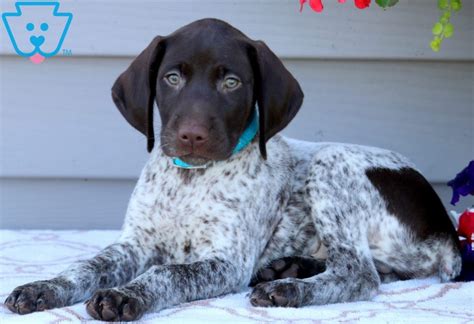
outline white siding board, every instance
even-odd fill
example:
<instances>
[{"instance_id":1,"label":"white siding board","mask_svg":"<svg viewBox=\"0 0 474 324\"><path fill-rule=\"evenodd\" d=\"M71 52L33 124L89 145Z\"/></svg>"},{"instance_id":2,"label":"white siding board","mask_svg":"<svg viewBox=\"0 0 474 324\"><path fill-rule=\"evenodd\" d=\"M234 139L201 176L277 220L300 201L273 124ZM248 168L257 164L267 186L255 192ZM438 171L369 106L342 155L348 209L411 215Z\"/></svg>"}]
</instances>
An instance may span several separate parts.
<instances>
[{"instance_id":1,"label":"white siding board","mask_svg":"<svg viewBox=\"0 0 474 324\"><path fill-rule=\"evenodd\" d=\"M445 41L441 52L435 54L429 47L432 26L437 20L439 14L435 0L419 0L401 1L396 7L383 11L373 3L369 9L363 10L356 9L350 0L345 5L338 4L336 0L325 1L325 10L322 14L313 13L307 5L303 13L299 13L299 4L297 0L244 0L234 1L212 0L168 0L164 1L148 0L130 1L122 0L84 0L78 1L64 0L60 2L62 10L71 12L75 15L70 29L62 48L71 49L74 56L136 56L157 34L166 35L183 25L200 18L211 17L219 18L230 22L253 38L262 39L281 57L290 58L317 58L427 59L474 60L474 1L463 1L464 9L452 17L452 21L456 29L454 37ZM0 44L0 54L13 54L12 45L2 40ZM2 10L11 11L14 6L15 0L2 0ZM0 27L0 35L2 39L7 37L5 29Z\"/></svg>"},{"instance_id":2,"label":"white siding board","mask_svg":"<svg viewBox=\"0 0 474 324\"><path fill-rule=\"evenodd\" d=\"M127 205L135 184L134 180L89 181L84 179L71 180L57 179L0 179L0 228L5 229L119 229L125 216Z\"/></svg>"},{"instance_id":3,"label":"white siding board","mask_svg":"<svg viewBox=\"0 0 474 324\"><path fill-rule=\"evenodd\" d=\"M133 0L61 0L61 10L74 12L74 20L62 48L72 50L73 57L54 57L37 66L15 55L4 28L0 25L0 228L77 229L116 229L121 226L127 203L137 177L147 158L145 138L125 122L114 106L110 97L110 88L115 79L156 34L166 35L181 26L199 18L216 17L230 22L253 38L264 40L284 61L300 82L305 92L304 107L284 133L292 137L314 141L336 141L378 146L396 150L410 157L433 184L448 209L451 190L444 184L474 157L474 0L465 0L463 10L451 19L456 28L454 38L446 40L440 53L433 53L429 47L431 27L438 17L435 0L418 0L402 1L395 7L383 13L373 2L371 9L355 10L352 0L341 6L336 0L326 0L323 14L313 13L308 7L300 14L298 0L243 0L235 1L213 0ZM0 0L2 12L12 10L15 0ZM474 197L462 199L457 211L474 203Z\"/></svg>"},{"instance_id":4,"label":"white siding board","mask_svg":"<svg viewBox=\"0 0 474 324\"><path fill-rule=\"evenodd\" d=\"M300 112L284 133L290 136L311 141L336 141L378 146L396 150L412 158L432 181L446 181L474 156L474 63L408 62L305 60L285 60L286 64L300 82L305 93L305 102ZM3 139L0 143L0 175L5 177L132 178L137 176L146 158L144 138L125 122L114 106L110 97L110 87L117 76L129 63L131 59L93 58L56 58L32 69L19 58L2 58L2 95L0 103L0 126Z\"/></svg>"}]
</instances>

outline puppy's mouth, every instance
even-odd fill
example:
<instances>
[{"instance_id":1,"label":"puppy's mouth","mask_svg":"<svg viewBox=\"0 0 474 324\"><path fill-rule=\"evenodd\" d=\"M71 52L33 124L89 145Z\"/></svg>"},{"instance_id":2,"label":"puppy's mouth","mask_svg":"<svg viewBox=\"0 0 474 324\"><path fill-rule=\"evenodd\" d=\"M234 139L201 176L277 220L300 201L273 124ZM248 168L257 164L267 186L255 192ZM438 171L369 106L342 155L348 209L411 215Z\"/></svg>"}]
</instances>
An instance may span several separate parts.
<instances>
[{"instance_id":1,"label":"puppy's mouth","mask_svg":"<svg viewBox=\"0 0 474 324\"><path fill-rule=\"evenodd\" d=\"M207 154L203 152L179 152L181 153L176 152L166 152L166 150L163 150L166 155L174 159L178 159L187 164L194 167L198 167L205 166L212 162L227 160L232 154L231 152L227 154ZM171 155L170 153L175 153Z\"/></svg>"},{"instance_id":2,"label":"puppy's mouth","mask_svg":"<svg viewBox=\"0 0 474 324\"><path fill-rule=\"evenodd\" d=\"M178 159L187 164L193 166L201 166L206 165L212 162L226 160L230 158L233 152L230 145L225 141L218 141L212 140L207 144L200 147L184 147L173 141L169 141L168 136L162 136L161 141L161 148L164 154L170 158L174 159Z\"/></svg>"},{"instance_id":3,"label":"puppy's mouth","mask_svg":"<svg viewBox=\"0 0 474 324\"><path fill-rule=\"evenodd\" d=\"M197 166L205 165L205 164L209 163L211 159L195 154L192 153L184 155L176 157L190 165Z\"/></svg>"}]
</instances>

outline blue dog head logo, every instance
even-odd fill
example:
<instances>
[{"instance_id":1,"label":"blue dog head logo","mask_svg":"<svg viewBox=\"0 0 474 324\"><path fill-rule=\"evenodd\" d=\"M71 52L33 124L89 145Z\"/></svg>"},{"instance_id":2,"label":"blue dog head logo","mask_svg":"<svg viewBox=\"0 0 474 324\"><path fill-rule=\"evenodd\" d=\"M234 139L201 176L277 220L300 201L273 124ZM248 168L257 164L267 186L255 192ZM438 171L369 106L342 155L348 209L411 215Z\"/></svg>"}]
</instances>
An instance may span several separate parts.
<instances>
[{"instance_id":1,"label":"blue dog head logo","mask_svg":"<svg viewBox=\"0 0 474 324\"><path fill-rule=\"evenodd\" d=\"M2 14L3 21L16 53L22 56L27 57L35 63L41 63L45 58L53 56L59 52L70 25L73 16L72 13L59 13L59 2L18 2L15 4L16 12L8 12Z\"/></svg>"}]
</instances>

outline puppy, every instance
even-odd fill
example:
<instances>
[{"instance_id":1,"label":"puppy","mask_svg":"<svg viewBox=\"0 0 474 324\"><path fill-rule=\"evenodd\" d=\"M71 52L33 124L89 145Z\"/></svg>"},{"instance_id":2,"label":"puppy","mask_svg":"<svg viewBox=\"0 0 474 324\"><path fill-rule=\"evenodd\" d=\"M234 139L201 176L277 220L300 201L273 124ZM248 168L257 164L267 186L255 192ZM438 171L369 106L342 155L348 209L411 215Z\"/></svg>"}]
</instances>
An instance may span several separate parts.
<instances>
[{"instance_id":1,"label":"puppy","mask_svg":"<svg viewBox=\"0 0 474 324\"><path fill-rule=\"evenodd\" d=\"M9 310L22 314L69 305L86 299L87 311L93 318L108 321L126 321L138 319L147 311L162 309L185 302L241 291L251 282L254 286L249 302L255 306L282 306L287 307L367 300L374 296L381 282L437 275L443 281L451 280L460 273L461 261L456 233L442 204L429 184L407 159L400 155L386 150L353 145L301 142L277 135L293 118L302 104L303 94L298 83L264 43L252 40L225 22L213 19L204 19L192 23L165 37L156 37L117 80L112 89L113 98L119 110L128 122L147 137L150 157L141 174L128 206L122 233L117 241L89 260L77 262L53 279L34 282L16 288L5 301ZM162 125L159 144L155 144L153 125L153 102L157 103Z\"/></svg>"}]
</instances>

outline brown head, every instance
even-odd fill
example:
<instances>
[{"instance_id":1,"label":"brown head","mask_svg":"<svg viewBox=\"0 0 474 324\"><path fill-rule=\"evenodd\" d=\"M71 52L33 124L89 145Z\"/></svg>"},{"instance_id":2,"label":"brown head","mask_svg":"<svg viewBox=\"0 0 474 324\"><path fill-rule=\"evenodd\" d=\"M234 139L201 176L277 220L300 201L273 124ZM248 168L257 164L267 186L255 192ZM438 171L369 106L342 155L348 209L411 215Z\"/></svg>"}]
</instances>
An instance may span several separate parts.
<instances>
[{"instance_id":1,"label":"brown head","mask_svg":"<svg viewBox=\"0 0 474 324\"><path fill-rule=\"evenodd\" d=\"M265 142L289 124L300 108L303 98L303 94L298 83L272 51L263 42L251 40L241 32L225 22L214 19L202 19L194 22L165 37L156 36L146 49L136 57L127 70L120 75L112 89L112 94L115 104L128 122L147 137L149 152L154 147L153 113L153 104L156 100L162 124L161 133L161 146L165 154L171 157L177 157L190 164L203 164L209 161L224 160L230 156L240 136L248 124L257 103L259 112L259 145L262 156L266 158Z\"/></svg>"}]
</instances>

